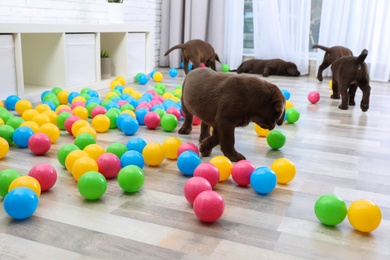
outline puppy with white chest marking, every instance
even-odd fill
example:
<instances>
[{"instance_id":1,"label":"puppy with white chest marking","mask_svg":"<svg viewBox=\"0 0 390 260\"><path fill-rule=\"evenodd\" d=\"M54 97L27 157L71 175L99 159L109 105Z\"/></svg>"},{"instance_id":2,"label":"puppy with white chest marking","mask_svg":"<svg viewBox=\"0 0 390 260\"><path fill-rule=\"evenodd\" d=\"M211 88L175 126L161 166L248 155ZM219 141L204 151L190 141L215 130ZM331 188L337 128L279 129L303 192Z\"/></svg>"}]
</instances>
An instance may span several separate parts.
<instances>
[{"instance_id":1,"label":"puppy with white chest marking","mask_svg":"<svg viewBox=\"0 0 390 260\"><path fill-rule=\"evenodd\" d=\"M199 139L200 145L200 151L203 156L210 156L212 149L219 144L224 155L234 162L245 159L244 155L237 152L234 146L235 142L234 132L236 127L242 127L254 122L263 128L272 130L276 125L282 125L284 121L285 109L285 97L276 85L252 76L228 74L214 71L204 68L199 68L192 71L187 75L183 83L182 94L181 98L183 111L185 118L183 125L179 130L179 134L189 134L192 129L192 124L193 116L198 117L202 121L201 126L201 131ZM210 127L212 127L212 133L210 136Z\"/></svg>"}]
</instances>

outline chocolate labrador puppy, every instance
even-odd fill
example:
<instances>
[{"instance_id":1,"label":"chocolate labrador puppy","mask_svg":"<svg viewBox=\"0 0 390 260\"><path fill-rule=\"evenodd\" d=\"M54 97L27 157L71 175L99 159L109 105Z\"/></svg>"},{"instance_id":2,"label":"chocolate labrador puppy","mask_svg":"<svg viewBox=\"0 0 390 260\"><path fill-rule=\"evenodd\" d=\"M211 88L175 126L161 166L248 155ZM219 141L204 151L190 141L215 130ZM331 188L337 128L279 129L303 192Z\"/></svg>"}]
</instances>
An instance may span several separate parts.
<instances>
[{"instance_id":1,"label":"chocolate labrador puppy","mask_svg":"<svg viewBox=\"0 0 390 260\"><path fill-rule=\"evenodd\" d=\"M199 68L201 63L205 63L206 67L211 67L215 72L216 68L216 61L220 62L218 55L215 52L213 47L208 43L202 40L196 39L185 42L187 43L177 45L170 48L163 56L166 56L172 51L176 49L182 49L182 55L184 63L184 70L187 75L188 73L188 67L189 61L191 61L194 69Z\"/></svg>"},{"instance_id":2,"label":"chocolate labrador puppy","mask_svg":"<svg viewBox=\"0 0 390 260\"><path fill-rule=\"evenodd\" d=\"M351 50L345 47L341 46L326 47L321 45L313 45L312 48L319 48L325 51L324 57L321 65L319 66L317 75L317 79L320 81L324 80L323 79L322 74L324 70L330 66L334 61L341 57L346 56L351 56L353 55Z\"/></svg>"},{"instance_id":3,"label":"chocolate labrador puppy","mask_svg":"<svg viewBox=\"0 0 390 260\"><path fill-rule=\"evenodd\" d=\"M252 59L244 62L238 67L237 72L238 74L245 73L261 74L265 77L268 77L269 75L290 76L300 76L300 73L297 68L296 64L279 59L264 60L258 59Z\"/></svg>"},{"instance_id":4,"label":"chocolate labrador puppy","mask_svg":"<svg viewBox=\"0 0 390 260\"><path fill-rule=\"evenodd\" d=\"M362 98L360 106L361 110L365 113L369 108L369 104L370 92L371 88L369 84L369 72L366 64L364 61L368 54L368 52L365 48L358 57L350 56L342 57L332 63L331 69L332 71L332 87L333 93L330 97L334 99L339 99L341 94L341 103L339 106L340 109L348 109L348 105L355 106L355 94L358 86L362 91Z\"/></svg>"},{"instance_id":5,"label":"chocolate labrador puppy","mask_svg":"<svg viewBox=\"0 0 390 260\"><path fill-rule=\"evenodd\" d=\"M235 142L234 132L236 127L242 127L254 122L263 128L272 130L276 125L282 125L284 121L285 109L285 98L277 86L256 77L242 75L228 74L220 72L216 72L206 68L200 68L192 71L187 75L183 83L182 94L181 98L183 111L185 118L183 125L179 130L179 134L189 134L192 129L192 124L193 116L198 117L202 121L201 126L201 132L199 138L201 156L210 156L212 149L219 144L224 155L234 162L245 159L244 155L237 152L234 146ZM210 127L212 127L212 133L210 136Z\"/></svg>"}]
</instances>

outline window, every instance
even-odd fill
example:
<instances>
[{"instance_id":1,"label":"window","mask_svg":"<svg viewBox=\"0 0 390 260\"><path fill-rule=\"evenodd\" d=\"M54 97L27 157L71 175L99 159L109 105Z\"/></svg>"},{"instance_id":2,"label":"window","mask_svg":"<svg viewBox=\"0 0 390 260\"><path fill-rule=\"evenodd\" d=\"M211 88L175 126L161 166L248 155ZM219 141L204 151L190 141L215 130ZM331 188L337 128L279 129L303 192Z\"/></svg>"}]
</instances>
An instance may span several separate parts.
<instances>
[{"instance_id":1,"label":"window","mask_svg":"<svg viewBox=\"0 0 390 260\"><path fill-rule=\"evenodd\" d=\"M251 52L253 53L254 44L253 37L253 17L252 0L245 0L244 13L244 48L245 52Z\"/></svg>"}]
</instances>

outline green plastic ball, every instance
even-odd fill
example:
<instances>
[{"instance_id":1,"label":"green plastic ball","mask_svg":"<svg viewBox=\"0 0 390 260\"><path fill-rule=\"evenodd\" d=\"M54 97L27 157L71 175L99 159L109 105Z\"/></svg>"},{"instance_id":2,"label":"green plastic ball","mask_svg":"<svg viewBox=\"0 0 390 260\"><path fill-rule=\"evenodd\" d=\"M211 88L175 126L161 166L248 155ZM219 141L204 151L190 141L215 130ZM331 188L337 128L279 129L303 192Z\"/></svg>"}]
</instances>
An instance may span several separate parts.
<instances>
[{"instance_id":1,"label":"green plastic ball","mask_svg":"<svg viewBox=\"0 0 390 260\"><path fill-rule=\"evenodd\" d=\"M178 121L176 117L172 114L165 114L161 119L161 120L160 124L164 131L168 132L172 132L177 126L178 125Z\"/></svg>"},{"instance_id":2,"label":"green plastic ball","mask_svg":"<svg viewBox=\"0 0 390 260\"><path fill-rule=\"evenodd\" d=\"M118 158L122 158L120 157L128 150L125 144L120 143L118 142L114 142L116 143L112 143L106 148L106 152L108 153L112 153L118 156Z\"/></svg>"},{"instance_id":3,"label":"green plastic ball","mask_svg":"<svg viewBox=\"0 0 390 260\"><path fill-rule=\"evenodd\" d=\"M144 174L143 170L139 167L135 165L128 165L121 169L118 174L118 183L122 190L126 191L124 192L132 193L137 191L143 186L144 182Z\"/></svg>"},{"instance_id":4,"label":"green plastic ball","mask_svg":"<svg viewBox=\"0 0 390 260\"><path fill-rule=\"evenodd\" d=\"M5 196L8 192L9 187L12 181L21 176L23 175L18 171L13 169L6 169L2 171L0 171L0 196L5 197Z\"/></svg>"},{"instance_id":5,"label":"green plastic ball","mask_svg":"<svg viewBox=\"0 0 390 260\"><path fill-rule=\"evenodd\" d=\"M336 195L332 194L327 194L320 197L316 202L314 208L315 214L319 220L321 222L326 225L330 226L334 226L342 222L346 217L348 212L346 203L340 198Z\"/></svg>"},{"instance_id":6,"label":"green plastic ball","mask_svg":"<svg viewBox=\"0 0 390 260\"><path fill-rule=\"evenodd\" d=\"M96 171L90 171L83 174L78 181L77 186L80 193L85 199L90 200L95 200L100 198L105 192L107 188L107 181L105 177L100 173Z\"/></svg>"},{"instance_id":7,"label":"green plastic ball","mask_svg":"<svg viewBox=\"0 0 390 260\"><path fill-rule=\"evenodd\" d=\"M0 117L3 121L5 123L12 118L15 117L14 115L5 108L1 108L0 106Z\"/></svg>"},{"instance_id":8,"label":"green plastic ball","mask_svg":"<svg viewBox=\"0 0 390 260\"><path fill-rule=\"evenodd\" d=\"M281 130L277 129L273 129L267 134L266 139L268 144L272 149L277 150L281 148L285 145L286 141L286 137L284 133Z\"/></svg>"},{"instance_id":9,"label":"green plastic ball","mask_svg":"<svg viewBox=\"0 0 390 260\"><path fill-rule=\"evenodd\" d=\"M68 112L64 111L66 112L61 112L57 117L56 119L57 125L59 128L59 129L63 130L67 129L65 127L65 123L66 119L68 119L71 115L72 117L72 113Z\"/></svg>"},{"instance_id":10,"label":"green plastic ball","mask_svg":"<svg viewBox=\"0 0 390 260\"><path fill-rule=\"evenodd\" d=\"M300 113L296 108L292 107L286 110L286 120L287 122L292 124L293 123L297 122L298 121L300 117Z\"/></svg>"},{"instance_id":11,"label":"green plastic ball","mask_svg":"<svg viewBox=\"0 0 390 260\"><path fill-rule=\"evenodd\" d=\"M24 121L24 119L20 117L13 117L8 120L6 124L10 126L14 129L17 129Z\"/></svg>"},{"instance_id":12,"label":"green plastic ball","mask_svg":"<svg viewBox=\"0 0 390 260\"><path fill-rule=\"evenodd\" d=\"M120 109L122 111L126 110L130 110L134 112L135 110L134 106L130 104L125 104L121 106Z\"/></svg>"},{"instance_id":13,"label":"green plastic ball","mask_svg":"<svg viewBox=\"0 0 390 260\"><path fill-rule=\"evenodd\" d=\"M13 142L13 136L14 128L12 126L6 125L1 125L0 128L0 137L4 138L9 144L10 146Z\"/></svg>"},{"instance_id":14,"label":"green plastic ball","mask_svg":"<svg viewBox=\"0 0 390 260\"><path fill-rule=\"evenodd\" d=\"M108 128L113 129L117 127L116 120L119 115L116 111L110 110L112 111L108 111L104 114L109 118L110 122L110 127Z\"/></svg>"},{"instance_id":15,"label":"green plastic ball","mask_svg":"<svg viewBox=\"0 0 390 260\"><path fill-rule=\"evenodd\" d=\"M80 148L74 144L64 144L59 150L57 154L57 158L60 164L64 167L66 167L65 162L66 158L70 152L74 151L75 150L80 150Z\"/></svg>"},{"instance_id":16,"label":"green plastic ball","mask_svg":"<svg viewBox=\"0 0 390 260\"><path fill-rule=\"evenodd\" d=\"M156 111L157 115L158 113L161 119L166 113L166 111L164 109L158 108L154 110L155 113Z\"/></svg>"},{"instance_id":17,"label":"green plastic ball","mask_svg":"<svg viewBox=\"0 0 390 260\"><path fill-rule=\"evenodd\" d=\"M223 64L221 68L222 72L229 72L230 68L228 64Z\"/></svg>"},{"instance_id":18,"label":"green plastic ball","mask_svg":"<svg viewBox=\"0 0 390 260\"><path fill-rule=\"evenodd\" d=\"M96 144L96 140L94 136L91 134L87 132L83 133L82 133L77 136L74 141L74 144L82 150L87 146L91 144Z\"/></svg>"},{"instance_id":19,"label":"green plastic ball","mask_svg":"<svg viewBox=\"0 0 390 260\"><path fill-rule=\"evenodd\" d=\"M59 95L57 94L63 89L59 87L55 87L51 90L55 95Z\"/></svg>"}]
</instances>

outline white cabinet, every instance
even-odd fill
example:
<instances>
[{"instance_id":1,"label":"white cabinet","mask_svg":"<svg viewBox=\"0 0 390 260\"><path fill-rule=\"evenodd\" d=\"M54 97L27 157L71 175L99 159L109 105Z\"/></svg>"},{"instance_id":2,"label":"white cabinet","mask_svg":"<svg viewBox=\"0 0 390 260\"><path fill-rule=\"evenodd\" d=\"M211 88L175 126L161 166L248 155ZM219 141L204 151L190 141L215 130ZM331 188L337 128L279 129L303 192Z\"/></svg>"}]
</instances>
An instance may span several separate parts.
<instances>
[{"instance_id":1,"label":"white cabinet","mask_svg":"<svg viewBox=\"0 0 390 260\"><path fill-rule=\"evenodd\" d=\"M145 26L127 24L109 25L83 25L79 24L69 25L54 24L50 25L40 24L0 24L0 53L1 57L0 68L0 99L4 99L11 94L15 94L34 102L38 102L43 91L58 87L72 91L78 91L85 87L89 87L95 89L106 88L114 77L123 76L130 82L134 81L134 76L139 72L149 72L152 68L152 29ZM111 56L112 77L108 79L101 79L100 53L101 49L107 50Z\"/></svg>"}]
</instances>

